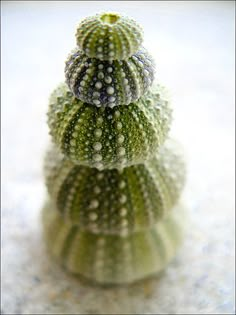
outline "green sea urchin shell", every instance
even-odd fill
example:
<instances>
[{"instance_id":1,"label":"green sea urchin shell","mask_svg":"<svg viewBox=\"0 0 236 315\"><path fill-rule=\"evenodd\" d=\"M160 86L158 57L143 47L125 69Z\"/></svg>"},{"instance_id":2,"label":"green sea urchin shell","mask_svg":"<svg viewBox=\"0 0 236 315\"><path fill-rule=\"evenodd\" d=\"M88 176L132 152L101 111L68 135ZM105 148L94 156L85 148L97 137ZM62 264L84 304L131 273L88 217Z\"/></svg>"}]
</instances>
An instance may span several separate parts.
<instances>
[{"instance_id":1,"label":"green sea urchin shell","mask_svg":"<svg viewBox=\"0 0 236 315\"><path fill-rule=\"evenodd\" d=\"M105 107L99 108L89 104L84 103L73 97L66 85L62 85L54 91L50 99L50 103L48 115L48 122L52 136L55 142L61 149L63 153L67 156L75 163L100 169L109 168L119 168L143 162L153 155L165 139L169 130L169 126L171 118L171 111L160 86L150 91L136 102L129 105L119 106L112 108Z\"/></svg>"},{"instance_id":2,"label":"green sea urchin shell","mask_svg":"<svg viewBox=\"0 0 236 315\"><path fill-rule=\"evenodd\" d=\"M83 230L88 230L94 233L114 234L125 233L130 233L153 225L167 214L177 201L184 184L185 174L185 169L183 159L181 155L176 149L176 144L170 141L160 149L157 156L144 164L140 164L117 170L118 169L100 171L95 168L91 168L73 164L72 162L61 155L55 147L51 148L45 160L46 182L49 193L52 199L56 202L56 207L63 215L65 219L69 219L74 225L78 225Z\"/></svg>"},{"instance_id":3,"label":"green sea urchin shell","mask_svg":"<svg viewBox=\"0 0 236 315\"><path fill-rule=\"evenodd\" d=\"M103 61L93 58L89 58L80 50L76 49L70 54L66 63L65 71L66 81L69 87L75 96L81 100L97 106L106 106L113 107L117 105L127 105L135 101L148 90L152 83L154 78L154 64L152 59L145 49L140 50L128 59L121 61Z\"/></svg>"},{"instance_id":4,"label":"green sea urchin shell","mask_svg":"<svg viewBox=\"0 0 236 315\"><path fill-rule=\"evenodd\" d=\"M76 36L76 40L79 47L85 52L88 57L93 57L102 60L114 60L118 59L121 60L126 59L136 52L139 48L142 42L142 29L138 23L134 20L116 13L106 13L102 14L98 14L94 16L88 17L81 21L77 29Z\"/></svg>"},{"instance_id":5,"label":"green sea urchin shell","mask_svg":"<svg viewBox=\"0 0 236 315\"><path fill-rule=\"evenodd\" d=\"M78 227L65 222L58 212L54 209L52 203L47 203L43 210L44 235L50 252L66 269L73 273L84 277L93 282L104 284L120 284L133 282L156 273L160 272L173 257L182 239L184 220L184 214L182 206L178 205L179 209L174 209L167 218L161 221L154 227L145 231L134 233L127 235L113 235L95 234L85 231L81 231Z\"/></svg>"}]
</instances>

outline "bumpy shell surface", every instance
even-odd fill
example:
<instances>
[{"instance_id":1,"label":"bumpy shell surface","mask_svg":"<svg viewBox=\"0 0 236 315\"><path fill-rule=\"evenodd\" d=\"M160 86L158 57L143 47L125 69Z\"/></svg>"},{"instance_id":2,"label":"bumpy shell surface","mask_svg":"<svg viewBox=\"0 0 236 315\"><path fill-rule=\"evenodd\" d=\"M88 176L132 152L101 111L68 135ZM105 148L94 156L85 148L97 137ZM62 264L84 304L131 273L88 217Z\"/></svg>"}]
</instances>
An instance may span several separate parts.
<instances>
[{"instance_id":1,"label":"bumpy shell surface","mask_svg":"<svg viewBox=\"0 0 236 315\"><path fill-rule=\"evenodd\" d=\"M130 233L141 229L145 229L155 224L171 209L178 199L184 184L185 174L185 169L183 159L181 155L177 150L173 151L173 146L176 147L176 143L170 143L161 148L157 156L144 164L140 164L128 167L121 170L106 170L100 171L95 168L86 167L73 164L70 160L64 158L54 146L50 150L45 161L46 181L49 193L52 199L56 204L56 208L66 218L82 229L88 230L94 233L108 233L112 234L125 233Z\"/></svg>"},{"instance_id":2,"label":"bumpy shell surface","mask_svg":"<svg viewBox=\"0 0 236 315\"><path fill-rule=\"evenodd\" d=\"M118 284L129 283L154 274L161 271L174 256L182 238L182 230L184 222L184 215L182 206L179 206L180 209L174 209L166 219L161 221L154 227L145 231L130 234L125 236L117 235L111 235L95 234L81 230L76 226L71 225L63 220L59 213L54 209L52 203L47 203L43 211L44 234L50 253L69 271L84 277L93 282L103 284Z\"/></svg>"},{"instance_id":3,"label":"bumpy shell surface","mask_svg":"<svg viewBox=\"0 0 236 315\"><path fill-rule=\"evenodd\" d=\"M120 59L118 60L126 59L136 52L142 43L142 30L140 26L137 22L129 18L116 13L105 13L103 14L98 14L94 16L88 17L81 21L76 32L76 40L79 47L85 52L88 57L92 57L103 60L111 60Z\"/></svg>"},{"instance_id":4,"label":"bumpy shell surface","mask_svg":"<svg viewBox=\"0 0 236 315\"><path fill-rule=\"evenodd\" d=\"M125 167L134 164L141 163L154 154L159 146L163 143L168 133L171 117L171 112L168 102L163 95L161 87L157 86L154 90L150 91L136 102L129 105L119 106L112 108L98 108L90 104L84 103L73 97L66 85L62 85L54 91L50 99L50 103L48 115L48 122L52 136L55 142L66 156L67 156L75 163L100 169Z\"/></svg>"},{"instance_id":5,"label":"bumpy shell surface","mask_svg":"<svg viewBox=\"0 0 236 315\"><path fill-rule=\"evenodd\" d=\"M80 50L76 49L70 54L66 63L65 71L66 81L69 87L75 96L81 100L99 107L102 106L106 106L113 107L117 105L127 105L137 100L140 96L144 94L151 85L154 78L154 64L152 59L145 49L140 50L128 59L123 61L103 61L93 58L89 58Z\"/></svg>"}]
</instances>

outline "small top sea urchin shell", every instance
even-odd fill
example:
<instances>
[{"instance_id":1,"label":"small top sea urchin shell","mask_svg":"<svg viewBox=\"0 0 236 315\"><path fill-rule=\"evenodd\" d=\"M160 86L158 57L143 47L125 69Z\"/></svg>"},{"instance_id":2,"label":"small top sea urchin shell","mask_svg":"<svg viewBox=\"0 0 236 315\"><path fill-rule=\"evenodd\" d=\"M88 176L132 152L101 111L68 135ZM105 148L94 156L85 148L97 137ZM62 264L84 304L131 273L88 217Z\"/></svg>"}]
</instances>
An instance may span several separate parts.
<instances>
[{"instance_id":1,"label":"small top sea urchin shell","mask_svg":"<svg viewBox=\"0 0 236 315\"><path fill-rule=\"evenodd\" d=\"M103 60L122 60L128 58L138 50L142 42L142 28L134 20L116 13L103 13L97 15L85 18L78 26L76 34L76 40L79 47L87 56Z\"/></svg>"}]
</instances>

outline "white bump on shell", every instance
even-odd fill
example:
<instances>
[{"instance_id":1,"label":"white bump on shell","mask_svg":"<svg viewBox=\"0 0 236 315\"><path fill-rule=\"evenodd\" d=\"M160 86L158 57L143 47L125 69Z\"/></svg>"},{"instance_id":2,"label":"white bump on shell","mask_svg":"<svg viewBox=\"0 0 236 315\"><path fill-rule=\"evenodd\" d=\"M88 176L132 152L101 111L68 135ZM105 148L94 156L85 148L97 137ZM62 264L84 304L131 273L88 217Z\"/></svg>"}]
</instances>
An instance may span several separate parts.
<instances>
[{"instance_id":1,"label":"white bump on shell","mask_svg":"<svg viewBox=\"0 0 236 315\"><path fill-rule=\"evenodd\" d=\"M112 86L108 86L110 87L107 87L107 93L111 95L114 94L114 88Z\"/></svg>"},{"instance_id":2,"label":"white bump on shell","mask_svg":"<svg viewBox=\"0 0 236 315\"><path fill-rule=\"evenodd\" d=\"M112 78L110 76L106 76L108 77L105 77L105 82L109 84L112 82Z\"/></svg>"},{"instance_id":3,"label":"white bump on shell","mask_svg":"<svg viewBox=\"0 0 236 315\"><path fill-rule=\"evenodd\" d=\"M120 214L121 216L125 216L127 213L127 209L125 208L121 208L120 210Z\"/></svg>"},{"instance_id":4,"label":"white bump on shell","mask_svg":"<svg viewBox=\"0 0 236 315\"><path fill-rule=\"evenodd\" d=\"M97 151L101 150L102 146L103 145L99 142L95 143L94 142L93 148Z\"/></svg>"},{"instance_id":5,"label":"white bump on shell","mask_svg":"<svg viewBox=\"0 0 236 315\"><path fill-rule=\"evenodd\" d=\"M99 138L102 134L102 130L100 129L96 129L94 133L95 133L95 136Z\"/></svg>"},{"instance_id":6,"label":"white bump on shell","mask_svg":"<svg viewBox=\"0 0 236 315\"><path fill-rule=\"evenodd\" d=\"M98 215L96 213L92 212L90 213L89 214L89 218L91 221L95 221L98 217Z\"/></svg>"},{"instance_id":7,"label":"white bump on shell","mask_svg":"<svg viewBox=\"0 0 236 315\"><path fill-rule=\"evenodd\" d=\"M94 199L91 201L91 202L89 207L93 209L97 208L99 205L99 204L98 200Z\"/></svg>"},{"instance_id":8,"label":"white bump on shell","mask_svg":"<svg viewBox=\"0 0 236 315\"><path fill-rule=\"evenodd\" d=\"M117 129L120 129L118 130L122 129L122 124L123 123L119 122L117 124Z\"/></svg>"},{"instance_id":9,"label":"white bump on shell","mask_svg":"<svg viewBox=\"0 0 236 315\"><path fill-rule=\"evenodd\" d=\"M120 200L121 203L125 203L127 200L127 199L126 195L121 195Z\"/></svg>"},{"instance_id":10,"label":"white bump on shell","mask_svg":"<svg viewBox=\"0 0 236 315\"><path fill-rule=\"evenodd\" d=\"M94 160L98 162L102 160L102 155L98 154L95 154L93 157Z\"/></svg>"},{"instance_id":11,"label":"white bump on shell","mask_svg":"<svg viewBox=\"0 0 236 315\"><path fill-rule=\"evenodd\" d=\"M102 84L99 80L98 82L96 82L95 86L97 89L101 89L102 88Z\"/></svg>"}]
</instances>

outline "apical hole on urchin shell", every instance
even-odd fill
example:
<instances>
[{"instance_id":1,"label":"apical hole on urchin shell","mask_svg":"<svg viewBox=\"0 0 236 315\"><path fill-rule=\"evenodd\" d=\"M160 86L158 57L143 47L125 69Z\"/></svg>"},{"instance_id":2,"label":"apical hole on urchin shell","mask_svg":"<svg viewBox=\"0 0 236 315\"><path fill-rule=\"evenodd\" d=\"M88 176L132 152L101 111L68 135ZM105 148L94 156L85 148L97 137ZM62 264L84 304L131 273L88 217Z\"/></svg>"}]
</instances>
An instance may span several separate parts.
<instances>
[{"instance_id":1,"label":"apical hole on urchin shell","mask_svg":"<svg viewBox=\"0 0 236 315\"><path fill-rule=\"evenodd\" d=\"M102 14L100 18L104 23L113 24L114 24L120 19L119 15L118 15L114 13L104 13L106 14Z\"/></svg>"}]
</instances>

